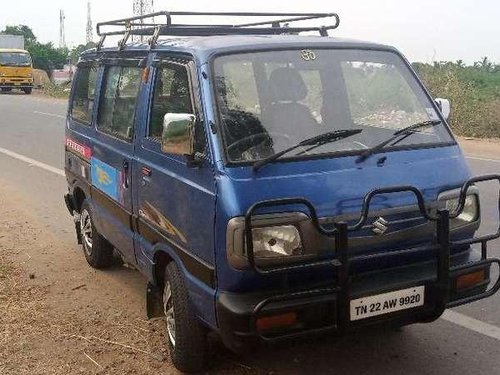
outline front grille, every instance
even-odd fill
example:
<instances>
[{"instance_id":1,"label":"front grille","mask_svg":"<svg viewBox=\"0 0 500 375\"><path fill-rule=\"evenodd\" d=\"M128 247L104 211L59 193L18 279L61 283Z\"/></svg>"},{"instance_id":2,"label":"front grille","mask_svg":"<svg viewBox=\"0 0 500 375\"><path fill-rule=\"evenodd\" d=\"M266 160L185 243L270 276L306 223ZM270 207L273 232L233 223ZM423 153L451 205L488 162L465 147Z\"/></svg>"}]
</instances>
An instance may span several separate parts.
<instances>
[{"instance_id":1,"label":"front grille","mask_svg":"<svg viewBox=\"0 0 500 375\"><path fill-rule=\"evenodd\" d=\"M435 223L428 222L421 214L417 207L407 207L405 208L380 210L376 212L371 213L365 226L359 230L350 233L349 240L349 244L353 254L360 254L373 253L381 251L393 251L415 246L426 244L430 244L434 237L435 227ZM320 220L323 226L329 229L333 229L333 223L341 221L347 222L351 226L355 225L359 219L360 216L350 215L333 218L324 218Z\"/></svg>"}]
</instances>

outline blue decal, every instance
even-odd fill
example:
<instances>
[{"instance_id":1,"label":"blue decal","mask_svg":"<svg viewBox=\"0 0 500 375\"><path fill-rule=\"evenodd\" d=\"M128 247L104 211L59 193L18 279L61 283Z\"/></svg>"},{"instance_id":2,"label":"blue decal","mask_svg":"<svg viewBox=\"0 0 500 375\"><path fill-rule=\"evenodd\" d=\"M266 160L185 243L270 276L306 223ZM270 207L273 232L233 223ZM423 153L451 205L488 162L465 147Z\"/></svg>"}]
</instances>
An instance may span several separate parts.
<instances>
[{"instance_id":1,"label":"blue decal","mask_svg":"<svg viewBox=\"0 0 500 375\"><path fill-rule=\"evenodd\" d=\"M93 157L91 160L91 170L92 184L97 188L115 200L119 202L120 194L119 186L120 178L120 172L116 169L101 161Z\"/></svg>"}]
</instances>

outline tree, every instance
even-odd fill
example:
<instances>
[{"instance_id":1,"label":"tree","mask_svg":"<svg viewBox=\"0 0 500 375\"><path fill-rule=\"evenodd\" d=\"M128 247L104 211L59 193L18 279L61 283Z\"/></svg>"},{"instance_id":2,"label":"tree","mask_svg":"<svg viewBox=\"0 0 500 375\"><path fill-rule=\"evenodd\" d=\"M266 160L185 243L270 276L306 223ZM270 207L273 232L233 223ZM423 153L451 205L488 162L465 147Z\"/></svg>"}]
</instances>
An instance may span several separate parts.
<instances>
[{"instance_id":1,"label":"tree","mask_svg":"<svg viewBox=\"0 0 500 375\"><path fill-rule=\"evenodd\" d=\"M2 34L15 35L19 35L24 36L25 42L27 46L37 42L37 39L33 31L29 26L23 25L18 25L16 26L6 26L4 30L0 33Z\"/></svg>"},{"instance_id":2,"label":"tree","mask_svg":"<svg viewBox=\"0 0 500 375\"><path fill-rule=\"evenodd\" d=\"M5 29L0 33L4 34L15 35L20 35L24 36L26 48L32 57L34 68L44 70L50 74L50 71L54 69L61 69L68 62L69 50L67 49L56 49L52 43L39 43L33 31L29 26L23 25L18 25L16 26L6 26Z\"/></svg>"},{"instance_id":3,"label":"tree","mask_svg":"<svg viewBox=\"0 0 500 375\"><path fill-rule=\"evenodd\" d=\"M492 71L494 66L493 66L492 62L487 58L489 57L484 57L479 61L474 63L474 67L478 68L486 72L490 72Z\"/></svg>"},{"instance_id":4,"label":"tree","mask_svg":"<svg viewBox=\"0 0 500 375\"><path fill-rule=\"evenodd\" d=\"M80 54L87 50L96 47L96 43L92 42L90 42L86 44L82 44L74 48L70 53L70 60L72 64L76 64L78 62Z\"/></svg>"},{"instance_id":5,"label":"tree","mask_svg":"<svg viewBox=\"0 0 500 375\"><path fill-rule=\"evenodd\" d=\"M52 43L48 43L44 44L37 42L35 42L27 48L31 55L33 60L33 64L35 68L44 70L50 74L50 71L54 69L62 69L67 62L68 58L68 49L55 49Z\"/></svg>"}]
</instances>

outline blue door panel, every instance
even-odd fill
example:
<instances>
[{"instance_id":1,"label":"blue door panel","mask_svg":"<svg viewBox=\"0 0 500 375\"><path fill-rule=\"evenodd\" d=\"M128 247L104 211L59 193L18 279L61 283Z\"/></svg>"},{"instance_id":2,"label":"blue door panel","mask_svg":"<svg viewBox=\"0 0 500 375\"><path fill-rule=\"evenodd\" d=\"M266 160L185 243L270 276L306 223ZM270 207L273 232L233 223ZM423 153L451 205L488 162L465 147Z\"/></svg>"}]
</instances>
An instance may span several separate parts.
<instances>
[{"instance_id":1,"label":"blue door panel","mask_svg":"<svg viewBox=\"0 0 500 375\"><path fill-rule=\"evenodd\" d=\"M130 219L132 212L132 182L129 176L130 172L133 153L133 144L122 141L97 131L94 143L91 171L93 192L92 196L94 203L100 207L103 212L101 219L103 236L111 242L129 262L135 263L135 258L133 240L134 236L131 230ZM126 217L120 220L116 217ZM102 222L108 218L106 224ZM128 176L126 169L128 165ZM125 220L128 215L129 219Z\"/></svg>"},{"instance_id":2,"label":"blue door panel","mask_svg":"<svg viewBox=\"0 0 500 375\"><path fill-rule=\"evenodd\" d=\"M99 233L100 233L118 249L122 252L126 249L130 248L131 240L134 235L130 227L124 224L117 215L112 212L102 205L102 201L97 200L94 192L92 192L93 197L94 222Z\"/></svg>"},{"instance_id":3,"label":"blue door panel","mask_svg":"<svg viewBox=\"0 0 500 375\"><path fill-rule=\"evenodd\" d=\"M149 140L143 140L148 149L142 147L137 153L137 164L138 172L134 176L138 192L137 199L137 211L139 216L169 235L170 240L205 262L214 265L213 235L215 212L215 200L213 172L208 165L198 168L187 168L186 163L163 154L159 150L161 145ZM146 176L142 172L143 167L150 169L150 175ZM149 151L154 148L158 151Z\"/></svg>"}]
</instances>

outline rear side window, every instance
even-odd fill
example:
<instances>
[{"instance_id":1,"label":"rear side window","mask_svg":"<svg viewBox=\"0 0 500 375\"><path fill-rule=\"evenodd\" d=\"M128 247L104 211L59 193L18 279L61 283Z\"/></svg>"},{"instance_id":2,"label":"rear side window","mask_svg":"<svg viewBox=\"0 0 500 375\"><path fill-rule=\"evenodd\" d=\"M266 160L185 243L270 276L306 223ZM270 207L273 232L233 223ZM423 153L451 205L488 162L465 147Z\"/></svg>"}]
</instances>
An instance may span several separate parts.
<instances>
[{"instance_id":1,"label":"rear side window","mask_svg":"<svg viewBox=\"0 0 500 375\"><path fill-rule=\"evenodd\" d=\"M193 113L193 107L191 99L190 88L187 70L185 66L172 64L163 66L159 69L156 78L152 111L149 132L149 137L154 138L160 138L162 134L164 116L168 113Z\"/></svg>"},{"instance_id":2,"label":"rear side window","mask_svg":"<svg viewBox=\"0 0 500 375\"><path fill-rule=\"evenodd\" d=\"M132 67L111 66L106 68L102 90L98 115L97 128L101 131L121 139L129 141L132 139L135 114L135 108L141 80L142 68Z\"/></svg>"},{"instance_id":3,"label":"rear side window","mask_svg":"<svg viewBox=\"0 0 500 375\"><path fill-rule=\"evenodd\" d=\"M92 121L92 116L94 105L97 71L97 67L93 65L89 66L80 67L77 72L73 99L71 107L72 108L71 115L73 119L85 124L90 125Z\"/></svg>"}]
</instances>

